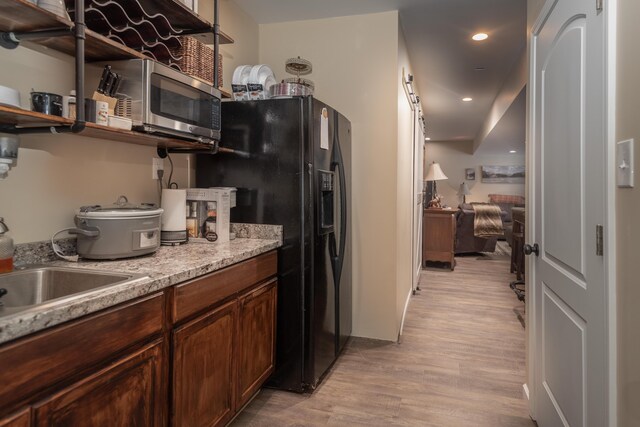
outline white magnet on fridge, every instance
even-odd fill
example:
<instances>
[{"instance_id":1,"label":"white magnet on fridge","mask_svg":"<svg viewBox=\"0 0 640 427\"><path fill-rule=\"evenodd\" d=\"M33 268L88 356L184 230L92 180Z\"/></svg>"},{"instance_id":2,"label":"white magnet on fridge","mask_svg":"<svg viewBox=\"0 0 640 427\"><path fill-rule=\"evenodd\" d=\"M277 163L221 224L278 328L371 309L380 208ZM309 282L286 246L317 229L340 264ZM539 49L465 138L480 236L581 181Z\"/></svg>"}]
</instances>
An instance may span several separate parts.
<instances>
[{"instance_id":1,"label":"white magnet on fridge","mask_svg":"<svg viewBox=\"0 0 640 427\"><path fill-rule=\"evenodd\" d=\"M320 148L325 150L329 150L329 123L328 112L326 108L323 108L320 119L321 123L321 129Z\"/></svg>"}]
</instances>

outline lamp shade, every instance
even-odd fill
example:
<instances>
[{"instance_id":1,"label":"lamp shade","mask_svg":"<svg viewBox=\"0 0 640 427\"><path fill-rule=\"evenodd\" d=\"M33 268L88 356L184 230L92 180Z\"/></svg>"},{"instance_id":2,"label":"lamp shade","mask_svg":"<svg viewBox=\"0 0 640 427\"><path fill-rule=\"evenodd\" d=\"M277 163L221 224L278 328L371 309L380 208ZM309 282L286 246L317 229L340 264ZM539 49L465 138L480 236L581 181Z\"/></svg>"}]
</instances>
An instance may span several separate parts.
<instances>
[{"instance_id":1,"label":"lamp shade","mask_svg":"<svg viewBox=\"0 0 640 427\"><path fill-rule=\"evenodd\" d=\"M463 196L470 195L471 193L469 188L466 183L467 182L462 182L459 187L458 194L458 195Z\"/></svg>"},{"instance_id":2,"label":"lamp shade","mask_svg":"<svg viewBox=\"0 0 640 427\"><path fill-rule=\"evenodd\" d=\"M426 176L425 179L427 181L432 181L445 180L449 178L443 173L443 172L439 164L440 163L433 162L430 166Z\"/></svg>"}]
</instances>

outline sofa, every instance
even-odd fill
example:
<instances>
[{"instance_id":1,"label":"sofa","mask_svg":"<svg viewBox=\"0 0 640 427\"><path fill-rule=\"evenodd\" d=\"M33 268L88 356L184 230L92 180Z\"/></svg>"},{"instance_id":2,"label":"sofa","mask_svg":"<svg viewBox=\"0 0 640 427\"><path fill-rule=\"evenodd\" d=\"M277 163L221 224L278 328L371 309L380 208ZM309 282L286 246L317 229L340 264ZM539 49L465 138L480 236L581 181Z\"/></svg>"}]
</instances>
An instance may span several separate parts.
<instances>
[{"instance_id":1,"label":"sofa","mask_svg":"<svg viewBox=\"0 0 640 427\"><path fill-rule=\"evenodd\" d=\"M511 245L513 229L512 210L513 207L525 207L525 199L523 196L515 195L493 194L489 194L488 197L490 203L500 206L503 211L507 213L503 220L504 236L499 238L499 240L505 240Z\"/></svg>"},{"instance_id":2,"label":"sofa","mask_svg":"<svg viewBox=\"0 0 640 427\"><path fill-rule=\"evenodd\" d=\"M481 252L494 252L495 250L498 237L483 238L474 236L474 223L475 213L471 204L460 204L458 210L455 214L456 226L456 239L454 253L459 254ZM506 212L502 209L501 216L503 224L507 216Z\"/></svg>"}]
</instances>

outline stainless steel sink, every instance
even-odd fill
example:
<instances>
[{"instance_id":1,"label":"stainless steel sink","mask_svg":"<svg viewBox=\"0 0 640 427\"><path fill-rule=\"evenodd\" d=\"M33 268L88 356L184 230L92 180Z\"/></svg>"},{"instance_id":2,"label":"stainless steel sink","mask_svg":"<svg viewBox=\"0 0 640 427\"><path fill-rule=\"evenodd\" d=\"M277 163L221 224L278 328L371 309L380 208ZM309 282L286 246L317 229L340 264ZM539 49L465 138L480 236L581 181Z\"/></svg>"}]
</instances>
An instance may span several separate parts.
<instances>
[{"instance_id":1,"label":"stainless steel sink","mask_svg":"<svg viewBox=\"0 0 640 427\"><path fill-rule=\"evenodd\" d=\"M133 282L145 276L139 275L73 268L45 266L38 266L0 275L0 312L0 316L22 311L31 307L40 305L57 300L62 300L68 297L77 296L105 287L128 282Z\"/></svg>"}]
</instances>

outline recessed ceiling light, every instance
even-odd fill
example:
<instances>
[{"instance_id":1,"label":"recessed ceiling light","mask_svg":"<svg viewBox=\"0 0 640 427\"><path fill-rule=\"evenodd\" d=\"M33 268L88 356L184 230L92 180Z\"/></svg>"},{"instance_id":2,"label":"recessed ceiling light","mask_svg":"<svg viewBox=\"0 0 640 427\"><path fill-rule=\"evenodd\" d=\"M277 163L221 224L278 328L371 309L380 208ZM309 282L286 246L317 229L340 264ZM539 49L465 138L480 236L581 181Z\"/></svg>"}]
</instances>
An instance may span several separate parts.
<instances>
[{"instance_id":1,"label":"recessed ceiling light","mask_svg":"<svg viewBox=\"0 0 640 427\"><path fill-rule=\"evenodd\" d=\"M489 36L485 33L478 33L474 35L473 34L472 39L475 41L482 41L487 39L488 37Z\"/></svg>"},{"instance_id":2,"label":"recessed ceiling light","mask_svg":"<svg viewBox=\"0 0 640 427\"><path fill-rule=\"evenodd\" d=\"M511 154L516 153L518 152L515 150L510 150L509 153L513 153Z\"/></svg>"},{"instance_id":3,"label":"recessed ceiling light","mask_svg":"<svg viewBox=\"0 0 640 427\"><path fill-rule=\"evenodd\" d=\"M461 101L468 102L472 101L472 98L470 97L466 97L461 99L463 100Z\"/></svg>"},{"instance_id":4,"label":"recessed ceiling light","mask_svg":"<svg viewBox=\"0 0 640 427\"><path fill-rule=\"evenodd\" d=\"M430 137L426 137L425 140L425 141L429 141L432 139Z\"/></svg>"}]
</instances>

